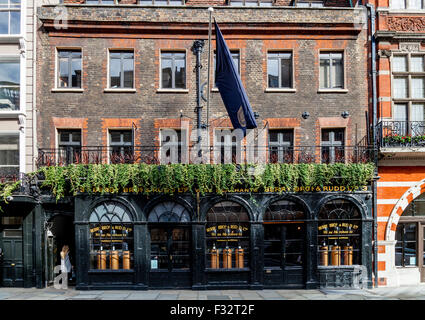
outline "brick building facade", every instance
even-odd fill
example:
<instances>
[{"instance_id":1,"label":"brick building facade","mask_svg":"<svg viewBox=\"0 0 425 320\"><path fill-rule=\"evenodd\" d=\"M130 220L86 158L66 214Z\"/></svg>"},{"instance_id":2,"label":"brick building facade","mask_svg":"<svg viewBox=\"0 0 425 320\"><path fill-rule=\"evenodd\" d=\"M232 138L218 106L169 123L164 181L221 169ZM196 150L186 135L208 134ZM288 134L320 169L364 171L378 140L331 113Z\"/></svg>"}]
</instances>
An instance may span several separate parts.
<instances>
[{"instance_id":1,"label":"brick building facade","mask_svg":"<svg viewBox=\"0 0 425 320\"><path fill-rule=\"evenodd\" d=\"M424 171L423 135L424 107L423 78L425 69L423 64L425 31L423 24L425 18L423 2L401 1L370 1L376 8L377 86L378 107L377 112L378 125L377 130L377 140L380 148L379 177L377 193L378 209L378 280L380 285L395 286L410 284L418 284L424 281L423 268L423 241L424 237L422 219L424 211L421 205L423 191Z\"/></svg>"},{"instance_id":2,"label":"brick building facade","mask_svg":"<svg viewBox=\"0 0 425 320\"><path fill-rule=\"evenodd\" d=\"M191 146L196 142L198 87L207 82L209 6L214 5L214 16L222 31L256 116L258 127L254 133L259 150L264 147L267 163L340 163L344 165L372 160L367 153L370 117L369 84L364 78L368 71L369 31L367 9L354 1L268 1L158 1L66 0L61 3L43 5L38 9L37 60L37 144L39 149L38 166L60 167L70 164L153 163L162 162L162 145L169 142L181 148L185 141ZM33 257L36 286L52 282L60 248L66 244L70 245L72 262L76 268L76 285L78 289L107 289L120 288L143 289L163 287L201 289L224 288L266 288L371 287L374 281L373 256L373 190L369 184L353 192L336 185L314 192L251 191L247 188L230 191L224 195L211 193L137 194L126 191L108 194L72 193L60 200L36 185L27 202L35 220L27 221L24 245L41 249L42 255ZM205 101L200 100L203 141L211 140L220 158L206 158L205 162L222 163L226 150L230 148L233 162L241 163L232 152L239 142L248 149L250 140L234 141L231 135L218 136L219 130L232 128L219 92L214 86L214 57L211 57L211 83L209 90L209 113ZM198 40L204 40L199 84L195 72L198 66L194 48ZM185 162L182 150L174 160ZM170 128L177 130L178 135L167 135ZM165 164L173 161L165 152ZM34 223L33 234L28 230L30 222Z\"/></svg>"}]
</instances>

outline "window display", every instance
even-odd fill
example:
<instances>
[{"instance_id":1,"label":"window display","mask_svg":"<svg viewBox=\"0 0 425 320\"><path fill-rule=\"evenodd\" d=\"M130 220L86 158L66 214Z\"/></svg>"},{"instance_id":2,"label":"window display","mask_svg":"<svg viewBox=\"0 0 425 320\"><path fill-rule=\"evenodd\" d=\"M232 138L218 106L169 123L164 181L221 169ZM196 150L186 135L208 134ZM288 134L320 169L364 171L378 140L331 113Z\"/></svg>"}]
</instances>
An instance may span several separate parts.
<instances>
[{"instance_id":1,"label":"window display","mask_svg":"<svg viewBox=\"0 0 425 320\"><path fill-rule=\"evenodd\" d=\"M326 266L333 266L346 265L361 264L360 255L361 247L361 214L354 204L346 200L340 199L328 201L321 209L318 216L318 239L319 265Z\"/></svg>"},{"instance_id":2,"label":"window display","mask_svg":"<svg viewBox=\"0 0 425 320\"><path fill-rule=\"evenodd\" d=\"M217 204L212 207L207 214L206 236L207 252L207 268L218 269L248 268L249 244L249 216L245 209L240 205L234 202L225 201Z\"/></svg>"},{"instance_id":3,"label":"window display","mask_svg":"<svg viewBox=\"0 0 425 320\"><path fill-rule=\"evenodd\" d=\"M93 209L90 218L90 268L97 270L129 270L133 268L133 226L131 216L127 208L119 202L111 201L106 201Z\"/></svg>"}]
</instances>

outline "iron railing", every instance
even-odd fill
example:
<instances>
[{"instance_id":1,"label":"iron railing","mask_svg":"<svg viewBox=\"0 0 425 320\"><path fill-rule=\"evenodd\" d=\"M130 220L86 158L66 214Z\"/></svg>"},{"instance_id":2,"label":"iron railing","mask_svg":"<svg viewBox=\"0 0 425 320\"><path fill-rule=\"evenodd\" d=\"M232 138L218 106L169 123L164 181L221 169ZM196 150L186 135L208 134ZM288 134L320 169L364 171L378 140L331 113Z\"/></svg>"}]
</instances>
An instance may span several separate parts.
<instances>
[{"instance_id":1,"label":"iron railing","mask_svg":"<svg viewBox=\"0 0 425 320\"><path fill-rule=\"evenodd\" d=\"M377 141L380 147L388 148L403 147L425 147L425 121L381 121L377 126Z\"/></svg>"},{"instance_id":2,"label":"iron railing","mask_svg":"<svg viewBox=\"0 0 425 320\"><path fill-rule=\"evenodd\" d=\"M100 146L85 146L68 148L39 149L39 155L36 166L60 166L70 164L142 163L153 164L188 163L209 163L213 164L232 163L330 163L338 162L349 163L364 163L373 161L373 148L369 146L308 146L286 147L233 146L205 147L200 148L196 146L184 148L180 146L166 146L162 147L144 146L125 147L121 148Z\"/></svg>"}]
</instances>

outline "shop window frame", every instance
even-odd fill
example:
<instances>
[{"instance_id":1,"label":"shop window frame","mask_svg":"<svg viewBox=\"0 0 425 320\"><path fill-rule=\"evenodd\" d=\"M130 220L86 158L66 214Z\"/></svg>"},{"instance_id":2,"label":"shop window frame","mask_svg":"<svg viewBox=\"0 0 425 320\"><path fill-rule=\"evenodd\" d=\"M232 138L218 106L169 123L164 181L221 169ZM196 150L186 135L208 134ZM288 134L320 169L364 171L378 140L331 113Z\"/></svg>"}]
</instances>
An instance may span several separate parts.
<instances>
[{"instance_id":1,"label":"shop window frame","mask_svg":"<svg viewBox=\"0 0 425 320\"><path fill-rule=\"evenodd\" d=\"M233 200L223 200L216 203L210 207L206 214L205 237L205 243L206 247L205 256L206 270L211 271L221 271L228 272L240 270L250 270L250 249L251 236L250 215L247 209L239 203ZM228 210L225 205L230 203L233 206L238 207L238 212ZM225 229L227 236L223 236L223 238L219 238L219 231ZM221 249L217 242L226 242L226 246ZM224 221L217 220L217 213L221 214ZM236 241L238 245L233 247L228 244ZM229 261L229 252L226 253L227 248L231 250L230 255L230 264ZM229 219L231 215L237 218L233 220ZM208 220L215 215L216 220ZM223 211L217 209L220 205ZM241 220L238 214L243 215ZM233 234L232 230L238 231ZM239 236L234 234L242 234Z\"/></svg>"},{"instance_id":2,"label":"shop window frame","mask_svg":"<svg viewBox=\"0 0 425 320\"><path fill-rule=\"evenodd\" d=\"M89 237L89 272L112 272L135 271L134 262L135 264L134 254L135 250L134 245L134 218L127 206L118 201L112 200L107 200L96 204L92 209L88 217ZM116 239L118 242L127 243L126 247L122 245L120 250L110 245L105 247L112 247L107 250L104 249L102 243L102 237L105 242L115 243L111 240ZM123 235L114 237L116 229L126 231L126 236ZM109 237L103 236L103 230L112 230ZM105 212L99 214L97 209L101 207L105 208ZM118 216L117 207L122 209L121 217ZM118 257L118 268L114 268L112 262L116 263ZM124 256L128 266L124 267ZM112 210L108 207L110 205L114 206ZM94 249L98 246L99 250ZM101 230L102 232L97 232ZM103 261L105 261L103 266Z\"/></svg>"},{"instance_id":3,"label":"shop window frame","mask_svg":"<svg viewBox=\"0 0 425 320\"><path fill-rule=\"evenodd\" d=\"M336 267L350 265L362 265L362 255L363 227L362 229L363 217L360 208L351 200L343 198L336 198L326 201L320 208L317 217L317 236L318 266L331 266ZM334 208L326 212L328 206L332 206ZM349 207L349 210L345 209L345 205ZM347 240L346 242L340 240Z\"/></svg>"}]
</instances>

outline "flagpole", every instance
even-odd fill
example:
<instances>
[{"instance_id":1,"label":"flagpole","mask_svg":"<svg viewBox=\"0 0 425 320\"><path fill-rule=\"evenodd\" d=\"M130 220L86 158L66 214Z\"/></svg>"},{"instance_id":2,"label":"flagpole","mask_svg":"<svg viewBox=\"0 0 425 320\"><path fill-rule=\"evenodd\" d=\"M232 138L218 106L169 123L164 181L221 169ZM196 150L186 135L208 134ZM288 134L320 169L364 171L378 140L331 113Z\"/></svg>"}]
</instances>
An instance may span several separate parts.
<instances>
[{"instance_id":1,"label":"flagpole","mask_svg":"<svg viewBox=\"0 0 425 320\"><path fill-rule=\"evenodd\" d=\"M207 110L206 125L208 129L209 127L209 116L210 96L210 90L211 92L210 83L210 77L211 57L211 43L212 23L212 14L214 10L212 7L208 7L209 17L209 21L208 42L208 66L207 87Z\"/></svg>"}]
</instances>

